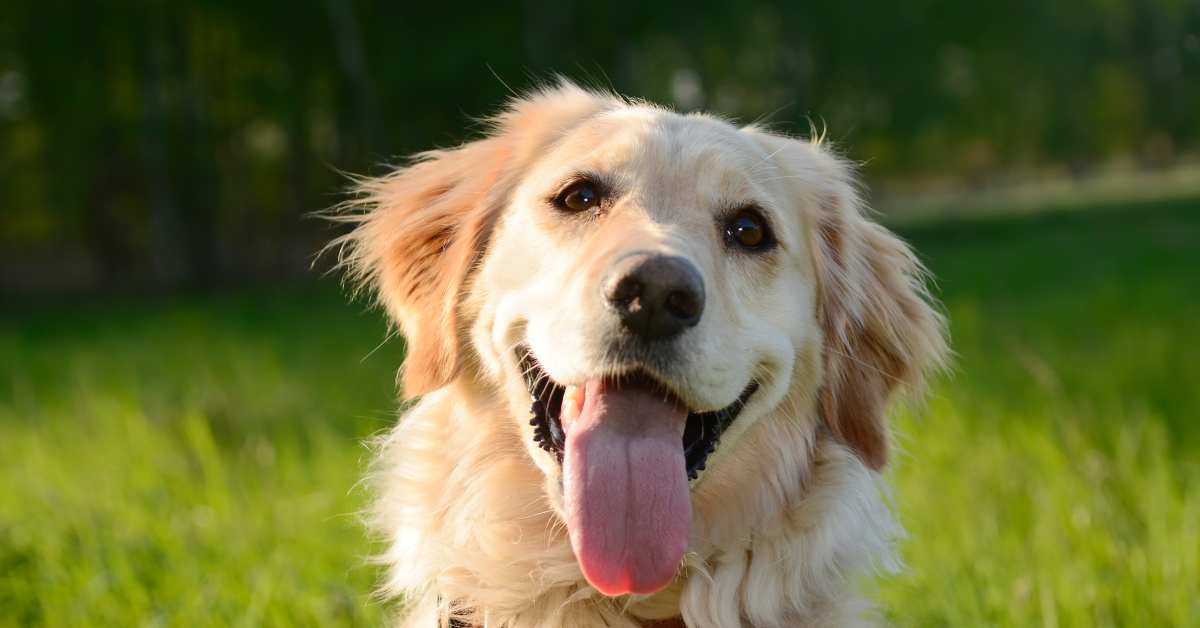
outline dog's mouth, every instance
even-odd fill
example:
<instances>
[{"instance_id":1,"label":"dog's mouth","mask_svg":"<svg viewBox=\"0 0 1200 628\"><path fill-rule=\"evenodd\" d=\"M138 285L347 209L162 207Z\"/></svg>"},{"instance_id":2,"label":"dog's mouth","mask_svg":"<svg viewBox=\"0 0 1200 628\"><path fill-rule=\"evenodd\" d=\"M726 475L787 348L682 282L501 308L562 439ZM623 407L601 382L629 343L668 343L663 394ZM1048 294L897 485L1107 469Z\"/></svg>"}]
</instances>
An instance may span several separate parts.
<instances>
[{"instance_id":1,"label":"dog's mouth","mask_svg":"<svg viewBox=\"0 0 1200 628\"><path fill-rule=\"evenodd\" d=\"M535 428L533 438L540 448L554 455L559 463L563 462L566 440L563 422L563 405L566 388L552 380L529 349L523 347L520 351L520 365L532 400L530 424ZM688 411L681 444L684 453L686 474L689 480L695 480L705 468L709 457L716 449L721 436L737 418L748 401L758 389L759 384L752 380L735 401L722 409L703 412ZM635 388L644 390L671 402L684 406L670 389L644 371L636 370L610 380L610 385L621 388Z\"/></svg>"},{"instance_id":2,"label":"dog's mouth","mask_svg":"<svg viewBox=\"0 0 1200 628\"><path fill-rule=\"evenodd\" d=\"M722 434L733 423L758 386L752 382L735 401L724 408L706 412L692 411L670 388L644 370L634 370L616 377L602 377L567 387L554 382L527 349L520 361L532 400L534 441L553 454L562 466L561 485L564 516L573 549L586 579L605 595L650 594L670 584L689 545L691 518L690 480L696 478L715 449Z\"/></svg>"}]
</instances>

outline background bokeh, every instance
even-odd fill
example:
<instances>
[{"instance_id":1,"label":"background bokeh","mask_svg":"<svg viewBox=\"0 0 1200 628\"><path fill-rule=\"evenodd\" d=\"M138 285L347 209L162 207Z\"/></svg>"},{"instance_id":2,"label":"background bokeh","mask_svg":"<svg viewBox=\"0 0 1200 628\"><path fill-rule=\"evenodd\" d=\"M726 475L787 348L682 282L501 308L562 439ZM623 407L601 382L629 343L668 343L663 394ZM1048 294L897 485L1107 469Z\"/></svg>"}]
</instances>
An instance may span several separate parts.
<instances>
[{"instance_id":1,"label":"background bokeh","mask_svg":"<svg viewBox=\"0 0 1200 628\"><path fill-rule=\"evenodd\" d=\"M1002 185L1048 178L1084 178L1118 164L1134 170L1165 169L1195 156L1200 135L1200 5L1190 0L1110 0L1082 2L1023 0L1003 3L838 1L758 5L742 3L402 3L329 0L293 3L214 1L206 2L12 2L0 23L0 233L0 283L21 286L206 285L304 274L323 225L301 218L334 202L345 172L370 172L413 151L454 144L472 135L471 119L492 112L512 93L560 73L590 85L691 109L711 109L746 122L765 119L778 128L807 134L813 125L865 166L883 207L886 194Z\"/></svg>"},{"instance_id":2,"label":"background bokeh","mask_svg":"<svg viewBox=\"0 0 1200 628\"><path fill-rule=\"evenodd\" d=\"M1200 361L1200 73L1200 3L1190 0L1018 0L1006 3L844 1L793 3L396 3L353 1L67 2L16 0L0 7L0 625L375 625L390 609L369 596L377 572L356 514L367 498L357 483L370 452L362 443L395 421L394 373L405 351L375 310L348 301L315 252L338 231L310 214L339 202L348 173L380 173L414 151L470 140L506 98L561 74L589 86L803 134L822 133L860 167L879 217L909 239L932 269L953 327L956 369L934 386L927 407L901 410L896 422L900 453L888 477L911 538L901 548L909 569L876 585L887 618L901 626L1073 626L1200 625Z\"/></svg>"}]
</instances>

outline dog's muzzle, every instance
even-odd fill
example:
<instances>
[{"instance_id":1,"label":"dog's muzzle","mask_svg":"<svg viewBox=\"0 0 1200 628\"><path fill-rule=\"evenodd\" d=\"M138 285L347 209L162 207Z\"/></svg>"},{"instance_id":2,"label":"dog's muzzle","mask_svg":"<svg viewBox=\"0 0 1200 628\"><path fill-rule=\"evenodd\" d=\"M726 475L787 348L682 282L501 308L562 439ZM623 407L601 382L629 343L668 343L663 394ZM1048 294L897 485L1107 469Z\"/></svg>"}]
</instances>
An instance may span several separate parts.
<instances>
[{"instance_id":1,"label":"dog's muzzle","mask_svg":"<svg viewBox=\"0 0 1200 628\"><path fill-rule=\"evenodd\" d=\"M531 398L531 424L534 428L533 438L540 448L554 455L558 462L562 464L565 445L565 434L561 421L562 409L565 387L553 381L541 367L529 349L524 347L519 350L521 356L520 363ZM694 480L705 469L708 458L715 451L721 436L737 418L748 401L759 388L758 382L751 381L735 401L725 407L714 411L688 413L681 445L684 451L688 478ZM635 372L623 377L625 385L642 386L655 390L665 396L672 396L662 385L643 373Z\"/></svg>"}]
</instances>

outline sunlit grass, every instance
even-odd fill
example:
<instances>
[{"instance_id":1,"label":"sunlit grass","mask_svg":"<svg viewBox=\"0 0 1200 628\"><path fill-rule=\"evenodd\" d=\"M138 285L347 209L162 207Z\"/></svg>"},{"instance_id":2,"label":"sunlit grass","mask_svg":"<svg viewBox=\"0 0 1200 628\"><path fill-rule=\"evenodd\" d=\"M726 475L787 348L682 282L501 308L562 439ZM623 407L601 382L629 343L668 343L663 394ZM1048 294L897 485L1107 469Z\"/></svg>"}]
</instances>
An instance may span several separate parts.
<instances>
[{"instance_id":1,"label":"sunlit grass","mask_svg":"<svg viewBox=\"0 0 1200 628\"><path fill-rule=\"evenodd\" d=\"M926 412L899 420L903 452L893 472L900 510L911 535L903 550L909 572L884 584L884 600L894 623L909 626L1200 626L1200 424L1200 362L1194 356L1200 333L1200 207L1179 203L1132 208L1126 211L934 225L908 233L940 277L959 352L955 374L936 388Z\"/></svg>"},{"instance_id":2,"label":"sunlit grass","mask_svg":"<svg viewBox=\"0 0 1200 628\"><path fill-rule=\"evenodd\" d=\"M384 334L383 322L329 290L267 295L255 291L233 296L27 306L5 316L0 332L0 625L377 625L386 611L368 597L376 574L356 514L366 496L355 488L366 453L360 442L392 421L394 370L402 354L401 342L390 342L373 354ZM1200 333L1200 204L1174 203L1104 211L941 223L904 229L937 274L953 327L957 370L935 386L925 411L901 416L894 479L896 502L911 536L902 549L909 570L879 586L887 617L901 626L1110 626L1200 625L1200 360L1193 359Z\"/></svg>"},{"instance_id":3,"label":"sunlit grass","mask_svg":"<svg viewBox=\"0 0 1200 628\"><path fill-rule=\"evenodd\" d=\"M170 304L128 303L107 307L60 307L22 319L0 339L4 376L0 424L0 622L70 626L160 624L192 626L378 624L381 608L368 600L376 572L363 561L369 552L356 515L363 498L354 488L362 469L361 439L389 423L393 372L400 348L389 345L365 361L361 360L382 338L383 326L375 316L361 316L332 293L268 299L242 296L211 303L197 297Z\"/></svg>"}]
</instances>

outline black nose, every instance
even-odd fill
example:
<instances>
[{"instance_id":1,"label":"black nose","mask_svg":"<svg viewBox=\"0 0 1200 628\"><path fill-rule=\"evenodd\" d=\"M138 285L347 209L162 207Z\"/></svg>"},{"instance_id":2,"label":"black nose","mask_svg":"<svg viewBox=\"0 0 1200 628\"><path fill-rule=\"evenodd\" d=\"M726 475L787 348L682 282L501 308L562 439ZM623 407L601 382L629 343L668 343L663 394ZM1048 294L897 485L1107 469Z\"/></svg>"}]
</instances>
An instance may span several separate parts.
<instances>
[{"instance_id":1,"label":"black nose","mask_svg":"<svg viewBox=\"0 0 1200 628\"><path fill-rule=\"evenodd\" d=\"M680 257L648 253L634 253L621 258L609 273L604 285L604 295L609 305L618 313L624 326L634 334L646 340L667 339L699 323L704 307L705 295L703 280L692 262Z\"/></svg>"}]
</instances>

